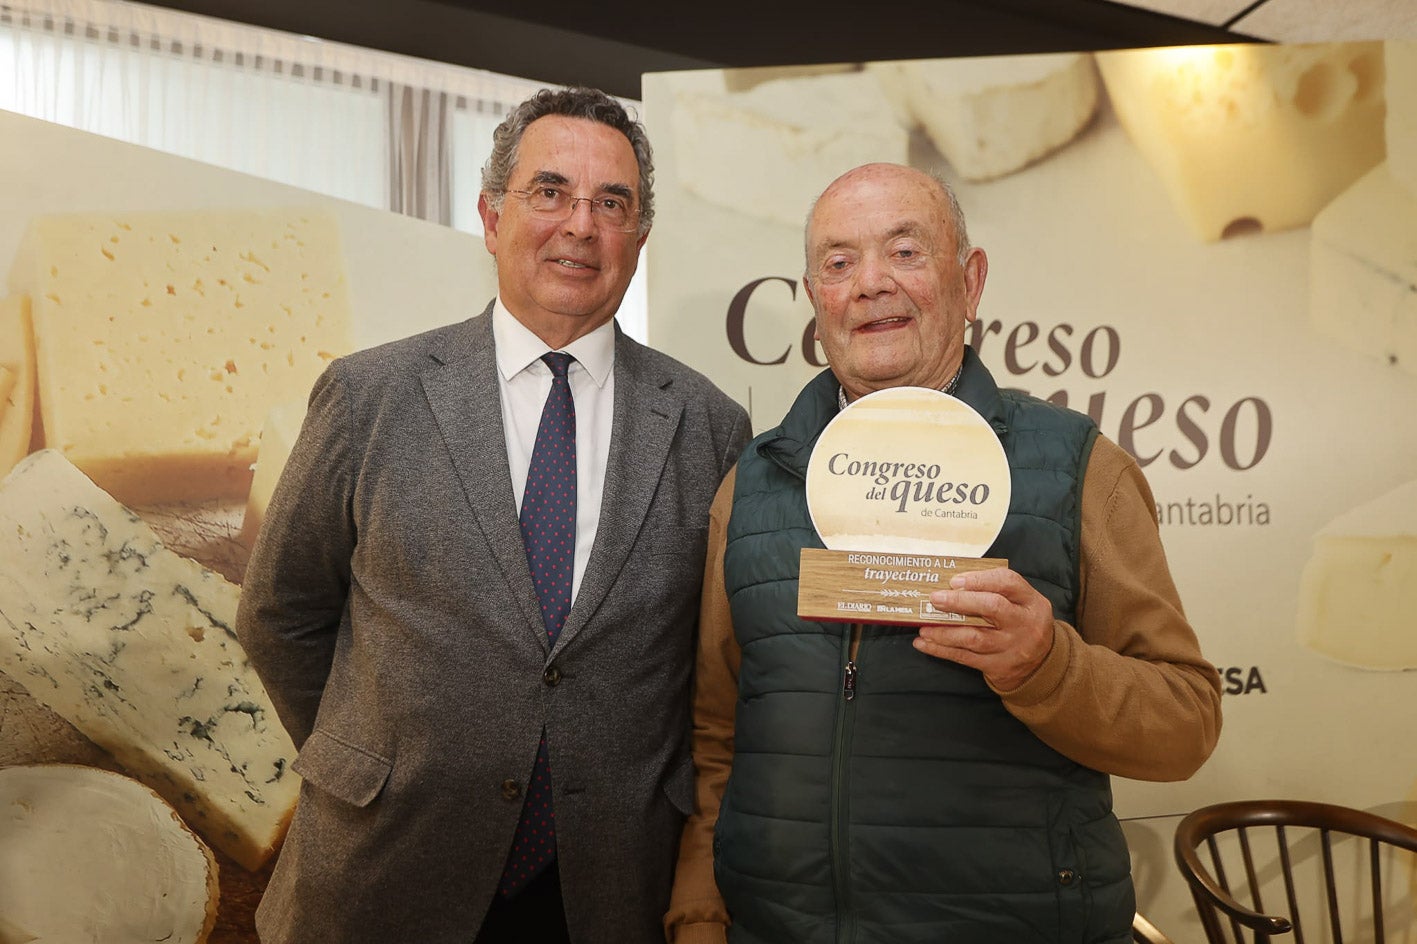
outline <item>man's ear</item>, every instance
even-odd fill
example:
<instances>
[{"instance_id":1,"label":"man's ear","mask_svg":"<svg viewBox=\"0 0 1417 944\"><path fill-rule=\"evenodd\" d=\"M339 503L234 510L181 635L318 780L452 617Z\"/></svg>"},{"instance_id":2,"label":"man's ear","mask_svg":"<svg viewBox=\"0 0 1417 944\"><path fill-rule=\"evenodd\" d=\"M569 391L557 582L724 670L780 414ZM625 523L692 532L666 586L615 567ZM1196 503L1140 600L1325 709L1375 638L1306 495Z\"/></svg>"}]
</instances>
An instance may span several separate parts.
<instances>
[{"instance_id":1,"label":"man's ear","mask_svg":"<svg viewBox=\"0 0 1417 944\"><path fill-rule=\"evenodd\" d=\"M485 244L488 251L495 256L497 249L497 228L500 217L500 212L492 207L485 191L479 195L478 204L478 211L483 223Z\"/></svg>"},{"instance_id":2,"label":"man's ear","mask_svg":"<svg viewBox=\"0 0 1417 944\"><path fill-rule=\"evenodd\" d=\"M980 247L971 247L963 265L966 300L966 320L971 323L976 320L978 308L987 278L988 262L986 253Z\"/></svg>"}]
</instances>

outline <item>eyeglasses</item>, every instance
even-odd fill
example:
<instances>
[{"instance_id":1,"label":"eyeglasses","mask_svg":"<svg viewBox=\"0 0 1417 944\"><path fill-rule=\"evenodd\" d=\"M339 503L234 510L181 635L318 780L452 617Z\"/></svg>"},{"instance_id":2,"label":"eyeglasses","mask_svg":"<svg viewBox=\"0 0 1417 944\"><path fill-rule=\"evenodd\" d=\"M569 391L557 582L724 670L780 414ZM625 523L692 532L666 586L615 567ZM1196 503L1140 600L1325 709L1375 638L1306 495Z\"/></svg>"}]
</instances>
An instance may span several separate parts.
<instances>
[{"instance_id":1,"label":"eyeglasses","mask_svg":"<svg viewBox=\"0 0 1417 944\"><path fill-rule=\"evenodd\" d=\"M583 201L589 203L593 218L600 227L631 233L638 228L639 220L632 212L628 198L614 194L591 197L574 197L556 186L544 185L532 190L507 189L506 193L516 194L524 198L528 209L533 215L543 220L559 222L567 219L573 214L577 204Z\"/></svg>"}]
</instances>

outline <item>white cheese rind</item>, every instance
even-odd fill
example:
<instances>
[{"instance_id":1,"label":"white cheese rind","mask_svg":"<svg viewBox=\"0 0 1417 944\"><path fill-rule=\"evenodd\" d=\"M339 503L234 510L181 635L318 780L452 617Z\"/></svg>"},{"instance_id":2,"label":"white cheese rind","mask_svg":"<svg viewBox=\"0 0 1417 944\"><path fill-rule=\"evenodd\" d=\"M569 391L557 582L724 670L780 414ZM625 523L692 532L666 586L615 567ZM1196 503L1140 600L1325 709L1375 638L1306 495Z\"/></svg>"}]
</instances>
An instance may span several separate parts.
<instances>
[{"instance_id":1,"label":"white cheese rind","mask_svg":"<svg viewBox=\"0 0 1417 944\"><path fill-rule=\"evenodd\" d=\"M1389 40L1384 45L1386 80L1386 108L1385 131L1388 164L1394 177L1413 195L1417 198L1417 40Z\"/></svg>"},{"instance_id":2,"label":"white cheese rind","mask_svg":"<svg viewBox=\"0 0 1417 944\"><path fill-rule=\"evenodd\" d=\"M875 161L904 162L908 159L908 133L893 118L894 111L874 75L863 71L766 81L743 93L716 94L686 90L676 94L671 123L676 147L676 162L682 186L701 198L734 211L800 229L815 198L839 175L861 164Z\"/></svg>"},{"instance_id":3,"label":"white cheese rind","mask_svg":"<svg viewBox=\"0 0 1417 944\"><path fill-rule=\"evenodd\" d=\"M326 211L274 210L39 217L30 224L11 282L31 297L38 357L38 386L47 446L60 449L103 488L130 506L246 496L261 423L272 404L306 395L325 364L351 348L349 304L337 223Z\"/></svg>"},{"instance_id":4,"label":"white cheese rind","mask_svg":"<svg viewBox=\"0 0 1417 944\"><path fill-rule=\"evenodd\" d=\"M0 478L4 475L29 452L35 406L35 353L28 298L22 294L0 299L0 364L13 376L8 392L0 394L3 409L0 413Z\"/></svg>"},{"instance_id":5,"label":"white cheese rind","mask_svg":"<svg viewBox=\"0 0 1417 944\"><path fill-rule=\"evenodd\" d=\"M261 436L259 453L240 531L239 539L246 547L253 547L274 490L298 436L306 411L306 401L294 401L273 407L265 421Z\"/></svg>"},{"instance_id":6,"label":"white cheese rind","mask_svg":"<svg viewBox=\"0 0 1417 944\"><path fill-rule=\"evenodd\" d=\"M1313 220L1310 242L1310 310L1314 326L1347 348L1376 358L1408 373L1417 374L1417 196L1398 183L1384 162L1332 202Z\"/></svg>"},{"instance_id":7,"label":"white cheese rind","mask_svg":"<svg viewBox=\"0 0 1417 944\"><path fill-rule=\"evenodd\" d=\"M0 558L8 562L0 577L0 669L25 686L34 698L63 717L171 803L200 834L249 870L258 868L277 847L293 809L300 779L289 770L296 751L233 633L239 590L219 575L169 551L142 520L101 491L56 450L44 450L27 457L0 486Z\"/></svg>"},{"instance_id":8,"label":"white cheese rind","mask_svg":"<svg viewBox=\"0 0 1417 944\"><path fill-rule=\"evenodd\" d=\"M1412 617L1417 611L1417 481L1412 481L1331 521L1315 536L1313 552L1301 576L1298 612L1298 638L1304 646L1339 663L1374 670L1417 669L1417 634Z\"/></svg>"},{"instance_id":9,"label":"white cheese rind","mask_svg":"<svg viewBox=\"0 0 1417 944\"><path fill-rule=\"evenodd\" d=\"M107 770L58 764L11 766L0 771L0 940L7 944L59 942L66 944L203 944L215 925L218 901L218 867L209 849L184 825L170 805L143 784Z\"/></svg>"},{"instance_id":10,"label":"white cheese rind","mask_svg":"<svg viewBox=\"0 0 1417 944\"><path fill-rule=\"evenodd\" d=\"M1059 54L958 59L916 60L901 63L892 87L904 87L910 113L957 172L969 181L985 181L1007 175L1053 152L1077 136L1095 113L1098 100L1098 80L1090 54L1063 53Z\"/></svg>"},{"instance_id":11,"label":"white cheese rind","mask_svg":"<svg viewBox=\"0 0 1417 944\"><path fill-rule=\"evenodd\" d=\"M1160 177L1179 213L1202 240L1210 241L1255 228L1271 232L1306 225L1325 204L1383 158L1383 52L1381 43L1339 43L1318 45L1184 47L1097 53L1096 57L1111 103L1128 135Z\"/></svg>"}]
</instances>

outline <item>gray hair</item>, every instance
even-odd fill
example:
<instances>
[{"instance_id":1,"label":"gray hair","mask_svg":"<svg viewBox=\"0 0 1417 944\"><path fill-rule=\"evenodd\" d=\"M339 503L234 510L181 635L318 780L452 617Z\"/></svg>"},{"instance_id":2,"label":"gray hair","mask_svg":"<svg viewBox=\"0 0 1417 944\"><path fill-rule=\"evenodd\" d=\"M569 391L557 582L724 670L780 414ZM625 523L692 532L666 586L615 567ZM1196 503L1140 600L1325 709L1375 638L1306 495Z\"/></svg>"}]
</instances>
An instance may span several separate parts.
<instances>
[{"instance_id":1,"label":"gray hair","mask_svg":"<svg viewBox=\"0 0 1417 944\"><path fill-rule=\"evenodd\" d=\"M551 115L585 119L606 125L624 134L633 148L639 171L639 216L638 233L641 237L648 232L653 221L653 159L651 146L641 123L629 114L619 101L598 89L574 87L565 89L541 89L510 112L493 133L493 149L482 170L482 189L493 208L500 211L511 173L517 162L520 142L526 129L537 119Z\"/></svg>"},{"instance_id":2,"label":"gray hair","mask_svg":"<svg viewBox=\"0 0 1417 944\"><path fill-rule=\"evenodd\" d=\"M964 265L971 249L965 217L954 190L938 171L922 171L937 186L946 204L949 216L949 224L956 241L958 264ZM804 228L804 253L807 269L810 273L811 260L810 256L811 248L806 241L810 235L810 226L818 204L825 191L814 200L809 209Z\"/></svg>"}]
</instances>

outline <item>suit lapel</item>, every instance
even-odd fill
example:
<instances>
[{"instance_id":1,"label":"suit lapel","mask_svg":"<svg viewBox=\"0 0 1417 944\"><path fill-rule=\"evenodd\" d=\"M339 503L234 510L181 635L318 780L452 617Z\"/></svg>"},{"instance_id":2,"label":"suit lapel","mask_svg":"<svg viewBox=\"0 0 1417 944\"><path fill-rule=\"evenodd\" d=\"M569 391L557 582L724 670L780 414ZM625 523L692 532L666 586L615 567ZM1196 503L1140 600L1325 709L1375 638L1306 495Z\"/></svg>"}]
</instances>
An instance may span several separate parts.
<instances>
[{"instance_id":1,"label":"suit lapel","mask_svg":"<svg viewBox=\"0 0 1417 944\"><path fill-rule=\"evenodd\" d=\"M637 343L627 339L616 325L614 410L611 441L596 539L576 598L552 654L561 651L587 624L625 568L649 510L681 418L683 406L668 375L652 370Z\"/></svg>"},{"instance_id":2,"label":"suit lapel","mask_svg":"<svg viewBox=\"0 0 1417 944\"><path fill-rule=\"evenodd\" d=\"M514 599L544 648L547 644L542 619L523 544L510 477L502 418L489 305L482 315L469 321L444 351L434 354L435 364L422 373L422 385L474 517Z\"/></svg>"}]
</instances>

